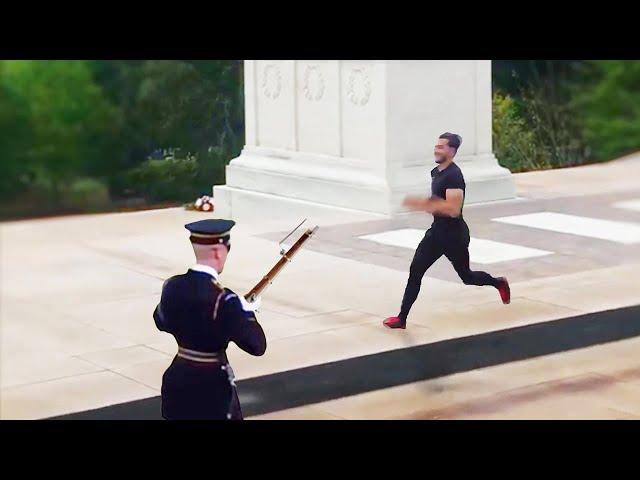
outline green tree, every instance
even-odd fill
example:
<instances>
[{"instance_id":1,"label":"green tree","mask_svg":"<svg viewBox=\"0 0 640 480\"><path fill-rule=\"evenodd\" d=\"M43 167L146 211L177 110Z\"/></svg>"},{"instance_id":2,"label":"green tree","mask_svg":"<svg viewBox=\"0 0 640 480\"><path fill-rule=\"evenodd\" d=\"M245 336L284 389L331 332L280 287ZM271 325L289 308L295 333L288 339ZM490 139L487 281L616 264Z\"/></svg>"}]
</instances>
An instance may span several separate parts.
<instances>
[{"instance_id":1,"label":"green tree","mask_svg":"<svg viewBox=\"0 0 640 480\"><path fill-rule=\"evenodd\" d=\"M640 150L640 60L606 60L585 62L580 71L583 81L573 86L574 98L572 106L576 116L580 121L591 151L589 156L596 160L608 160Z\"/></svg>"},{"instance_id":2,"label":"green tree","mask_svg":"<svg viewBox=\"0 0 640 480\"><path fill-rule=\"evenodd\" d=\"M33 192L51 192L57 206L70 200L84 204L97 197L102 205L106 194L101 179L107 179L112 196L141 195L150 201L183 200L210 190L211 184L224 183L224 166L239 153L243 145L244 111L241 61L219 60L180 60L166 61L144 60L94 60L86 61L0 61L0 144L6 159L0 166L1 194L9 198L24 189L35 205L43 198ZM158 150L176 152L167 161L150 161L149 156ZM51 206L51 198L45 198L47 205Z\"/></svg>"},{"instance_id":3,"label":"green tree","mask_svg":"<svg viewBox=\"0 0 640 480\"><path fill-rule=\"evenodd\" d=\"M15 195L19 193L25 189L29 170L27 151L29 145L32 140L30 133L29 105L26 99L17 94L13 89L5 74L6 62L0 60L0 146L2 150L2 158L0 162L0 198L4 201L15 199Z\"/></svg>"},{"instance_id":4,"label":"green tree","mask_svg":"<svg viewBox=\"0 0 640 480\"><path fill-rule=\"evenodd\" d=\"M120 136L121 142L112 149L113 156L112 185L117 194L132 191L156 197L150 182L133 182L139 175L130 175L134 170L138 173L151 164L141 165L154 150L180 150L182 156L189 154L197 160L197 172L194 179L192 168L185 168L178 162L166 162L162 168L166 168L168 177L174 179L176 198L183 200L185 189L179 182L188 182L191 187L190 196L209 190L212 184L224 182L224 167L228 161L238 154L243 144L244 115L241 61L216 60L200 61L173 60L169 61L92 61L91 68L94 76L118 110L123 121ZM166 184L162 189L163 198L168 198L171 190ZM154 174L143 178L157 178ZM175 167L173 174L170 169Z\"/></svg>"},{"instance_id":5,"label":"green tree","mask_svg":"<svg viewBox=\"0 0 640 480\"><path fill-rule=\"evenodd\" d=\"M515 171L571 166L580 164L585 162L588 150L578 116L574 113L572 101L573 87L583 84L582 69L583 61L569 60L528 60L526 61L497 61L493 63L494 71L493 83L494 89L494 116L494 143L503 156L503 160Z\"/></svg>"},{"instance_id":6,"label":"green tree","mask_svg":"<svg viewBox=\"0 0 640 480\"><path fill-rule=\"evenodd\" d=\"M566 101L567 99L565 86L567 82L579 78L582 73L580 68L585 61L577 60L493 60L492 65L492 80L494 92L501 92L518 101L523 91L532 86L544 85L554 93L557 100Z\"/></svg>"},{"instance_id":7,"label":"green tree","mask_svg":"<svg viewBox=\"0 0 640 480\"><path fill-rule=\"evenodd\" d=\"M26 163L38 174L50 179L54 202L59 202L62 188L75 178L101 170L103 163L107 161L107 149L113 132L118 131L117 113L106 100L101 89L94 81L86 62L82 61L5 61L2 73L14 93L23 104L28 104L28 113L31 136L29 144L25 146Z\"/></svg>"}]
</instances>

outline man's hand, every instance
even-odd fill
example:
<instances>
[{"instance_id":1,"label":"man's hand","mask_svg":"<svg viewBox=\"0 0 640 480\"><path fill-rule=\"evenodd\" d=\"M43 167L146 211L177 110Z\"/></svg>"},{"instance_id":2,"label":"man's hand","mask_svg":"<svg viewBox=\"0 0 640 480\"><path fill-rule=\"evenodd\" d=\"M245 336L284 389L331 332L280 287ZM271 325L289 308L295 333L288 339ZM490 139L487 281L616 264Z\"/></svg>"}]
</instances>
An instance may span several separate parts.
<instances>
[{"instance_id":1,"label":"man's hand","mask_svg":"<svg viewBox=\"0 0 640 480\"><path fill-rule=\"evenodd\" d=\"M403 205L411 210L418 211L427 211L427 207L429 203L429 200L421 197L413 196L406 196L403 202Z\"/></svg>"},{"instance_id":2,"label":"man's hand","mask_svg":"<svg viewBox=\"0 0 640 480\"><path fill-rule=\"evenodd\" d=\"M237 295L240 300L243 310L247 312L256 312L261 306L261 297L258 297L252 302L247 301L245 297L241 295Z\"/></svg>"}]
</instances>

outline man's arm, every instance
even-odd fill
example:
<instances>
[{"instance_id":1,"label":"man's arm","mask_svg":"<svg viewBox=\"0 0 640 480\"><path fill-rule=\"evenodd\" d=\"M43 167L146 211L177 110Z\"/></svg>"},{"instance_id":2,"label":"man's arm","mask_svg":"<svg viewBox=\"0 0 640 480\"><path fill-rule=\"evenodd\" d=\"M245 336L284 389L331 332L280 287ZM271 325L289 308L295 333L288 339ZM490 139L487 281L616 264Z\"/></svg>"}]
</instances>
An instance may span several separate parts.
<instances>
[{"instance_id":1,"label":"man's arm","mask_svg":"<svg viewBox=\"0 0 640 480\"><path fill-rule=\"evenodd\" d=\"M224 302L218 315L221 317L228 327L229 335L230 340L237 344L239 348L252 355L257 356L262 356L266 350L266 338L263 329L257 321L255 314L244 310L241 302L237 295L238 294L225 292L223 302Z\"/></svg>"},{"instance_id":2,"label":"man's arm","mask_svg":"<svg viewBox=\"0 0 640 480\"><path fill-rule=\"evenodd\" d=\"M456 217L460 215L462 207L464 193L462 189L447 189L444 200L438 197L432 197L427 199L419 197L408 197L404 200L403 205L408 207L412 210L419 211L425 211L434 215Z\"/></svg>"},{"instance_id":3,"label":"man's arm","mask_svg":"<svg viewBox=\"0 0 640 480\"><path fill-rule=\"evenodd\" d=\"M165 296L165 288L169 280L166 280L163 284L160 302L156 307L153 313L153 317L157 328L161 331L168 331L167 321L164 314L163 309L163 299Z\"/></svg>"}]
</instances>

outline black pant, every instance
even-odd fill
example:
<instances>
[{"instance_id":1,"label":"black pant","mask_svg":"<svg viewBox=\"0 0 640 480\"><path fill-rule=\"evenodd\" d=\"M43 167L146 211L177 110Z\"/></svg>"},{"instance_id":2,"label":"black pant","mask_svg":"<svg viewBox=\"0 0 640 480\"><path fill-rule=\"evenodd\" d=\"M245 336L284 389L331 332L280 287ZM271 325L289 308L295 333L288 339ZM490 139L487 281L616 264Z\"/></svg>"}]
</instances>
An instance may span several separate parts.
<instances>
[{"instance_id":1,"label":"black pant","mask_svg":"<svg viewBox=\"0 0 640 480\"><path fill-rule=\"evenodd\" d=\"M490 285L497 288L499 281L484 271L470 271L468 246L470 241L469 228L463 220L455 223L440 225L433 225L427 232L417 248L410 267L410 272L401 307L399 317L406 321L409 312L418 295L423 277L428 268L443 255L450 261L464 284L481 286Z\"/></svg>"},{"instance_id":2,"label":"black pant","mask_svg":"<svg viewBox=\"0 0 640 480\"><path fill-rule=\"evenodd\" d=\"M243 416L236 387L231 382L228 371L222 369L220 365L214 364L195 363L176 356L170 366L164 374L161 389L162 407L162 417L169 420L242 420Z\"/></svg>"}]
</instances>

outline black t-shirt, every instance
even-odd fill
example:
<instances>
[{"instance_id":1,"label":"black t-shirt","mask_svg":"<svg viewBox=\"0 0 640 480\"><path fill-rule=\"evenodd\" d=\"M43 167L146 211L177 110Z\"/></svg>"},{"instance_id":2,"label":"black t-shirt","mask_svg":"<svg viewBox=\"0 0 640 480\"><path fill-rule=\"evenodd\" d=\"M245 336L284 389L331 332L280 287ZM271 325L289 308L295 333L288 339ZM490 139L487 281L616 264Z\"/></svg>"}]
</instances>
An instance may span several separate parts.
<instances>
[{"instance_id":1,"label":"black t-shirt","mask_svg":"<svg viewBox=\"0 0 640 480\"><path fill-rule=\"evenodd\" d=\"M464 194L466 187L463 175L461 170L455 163L451 163L448 167L440 172L436 166L431 172L432 181L431 188L432 196L436 196L442 199L446 199L446 189L462 189ZM456 224L463 221L462 208L460 215L454 218L450 217L445 217L434 215L434 225ZM463 206L464 204L464 196L463 197Z\"/></svg>"}]
</instances>

